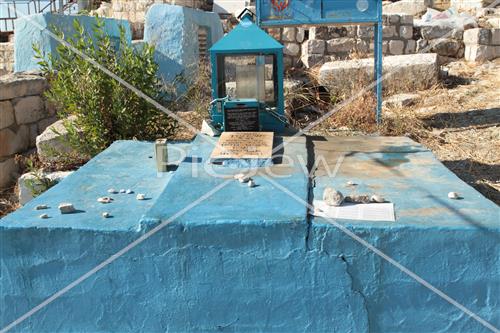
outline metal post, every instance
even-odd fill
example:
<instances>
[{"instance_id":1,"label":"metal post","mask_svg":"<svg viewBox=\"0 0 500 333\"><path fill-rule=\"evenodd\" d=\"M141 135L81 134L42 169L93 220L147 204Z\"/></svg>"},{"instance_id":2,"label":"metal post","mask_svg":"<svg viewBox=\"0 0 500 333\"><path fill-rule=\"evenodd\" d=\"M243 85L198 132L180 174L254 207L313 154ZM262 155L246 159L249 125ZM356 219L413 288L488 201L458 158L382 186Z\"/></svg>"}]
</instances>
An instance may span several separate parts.
<instances>
[{"instance_id":1,"label":"metal post","mask_svg":"<svg viewBox=\"0 0 500 333\"><path fill-rule=\"evenodd\" d=\"M376 112L376 119L378 125L381 122L382 100L382 74L383 70L382 61L383 54L382 53L382 34L383 27L382 24L382 17L381 0L378 6L378 18L377 22L374 26L374 54L374 62L375 60L374 69L374 78L376 82L375 90L377 99Z\"/></svg>"},{"instance_id":2,"label":"metal post","mask_svg":"<svg viewBox=\"0 0 500 333\"><path fill-rule=\"evenodd\" d=\"M58 12L61 14L63 14L64 0L59 0L59 5Z\"/></svg>"}]
</instances>

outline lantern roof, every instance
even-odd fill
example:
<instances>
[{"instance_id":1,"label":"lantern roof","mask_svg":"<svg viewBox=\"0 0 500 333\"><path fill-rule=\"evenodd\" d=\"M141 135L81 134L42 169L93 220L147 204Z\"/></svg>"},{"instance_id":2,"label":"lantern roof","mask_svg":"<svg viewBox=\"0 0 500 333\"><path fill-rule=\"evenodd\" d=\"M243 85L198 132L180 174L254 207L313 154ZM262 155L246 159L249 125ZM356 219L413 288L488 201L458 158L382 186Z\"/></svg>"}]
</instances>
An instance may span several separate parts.
<instances>
[{"instance_id":1,"label":"lantern roof","mask_svg":"<svg viewBox=\"0 0 500 333\"><path fill-rule=\"evenodd\" d=\"M283 45L278 42L255 24L252 20L252 16L248 14L243 16L239 24L225 36L217 42L210 48L210 52L215 53L242 53L274 53L283 49Z\"/></svg>"}]
</instances>

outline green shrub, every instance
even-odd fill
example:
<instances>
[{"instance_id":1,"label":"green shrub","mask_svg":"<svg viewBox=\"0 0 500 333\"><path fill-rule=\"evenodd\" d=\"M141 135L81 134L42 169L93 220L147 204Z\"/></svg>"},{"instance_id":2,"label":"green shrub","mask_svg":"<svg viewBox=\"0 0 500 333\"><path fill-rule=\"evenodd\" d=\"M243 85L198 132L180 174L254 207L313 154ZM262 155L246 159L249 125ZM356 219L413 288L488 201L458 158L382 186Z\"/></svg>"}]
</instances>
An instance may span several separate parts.
<instances>
[{"instance_id":1,"label":"green shrub","mask_svg":"<svg viewBox=\"0 0 500 333\"><path fill-rule=\"evenodd\" d=\"M65 39L72 47L59 43L56 55L43 55L37 46L33 46L43 73L48 78L50 87L45 96L58 108L58 118L66 118L71 115L76 115L76 122L66 122L65 126L69 133L69 142L76 150L85 155L94 156L116 140L125 139L153 140L160 137L169 138L174 134L177 124L174 120L110 76L73 50L73 48L84 54L137 89L160 103L165 104L165 93L156 75L158 67L154 60L154 48L146 45L137 50L128 43L122 26L119 40L114 40L104 33L104 20L97 18L92 34L87 32L76 19L73 24L75 32L72 36L66 36L58 29L52 26L51 30L61 38Z\"/></svg>"}]
</instances>

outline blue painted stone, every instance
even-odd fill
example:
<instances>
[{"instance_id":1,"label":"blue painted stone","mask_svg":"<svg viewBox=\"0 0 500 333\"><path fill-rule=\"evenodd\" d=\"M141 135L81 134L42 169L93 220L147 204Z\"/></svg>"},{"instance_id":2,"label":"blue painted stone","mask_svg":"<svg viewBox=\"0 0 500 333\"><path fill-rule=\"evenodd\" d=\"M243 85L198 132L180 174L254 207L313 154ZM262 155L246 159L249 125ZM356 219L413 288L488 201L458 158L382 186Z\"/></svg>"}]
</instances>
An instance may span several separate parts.
<instances>
[{"instance_id":1,"label":"blue painted stone","mask_svg":"<svg viewBox=\"0 0 500 333\"><path fill-rule=\"evenodd\" d=\"M154 4L147 12L145 20L144 41L155 46L156 50L155 55L155 59L159 66L159 77L168 82L172 82L179 74L184 73L186 79L191 79L193 75L197 72L199 60L198 28L203 27L207 29L208 33L207 47L209 47L223 36L223 31L219 16L215 13L202 11L181 6L162 4Z\"/></svg>"},{"instance_id":2,"label":"blue painted stone","mask_svg":"<svg viewBox=\"0 0 500 333\"><path fill-rule=\"evenodd\" d=\"M17 331L128 332L202 331L265 332L487 332L484 328L349 237L325 219L306 217L306 207L278 189L259 172L254 177L259 187L251 188L232 179L232 174L244 171L220 166L210 169L207 162L214 138L199 137L191 144L169 144L169 157L180 166L174 173L156 173L152 144L132 141L117 142L73 174L17 211L0 220L0 327L8 324L118 251L217 186L228 182L221 190L180 215L158 232L18 326ZM337 220L342 224L498 327L500 323L499 305L500 243L499 209L441 165L427 149L405 138L368 138L300 138L284 147L290 158L269 167L272 179L303 201L320 197L325 186L333 186L348 194L351 190L344 186L348 179L358 183L358 193L376 191L395 204L397 222L381 222ZM134 195L116 194L114 203L105 205L95 202L109 187L129 188L146 193L150 200L136 201ZM61 200L72 202L85 213L61 216L55 213ZM312 157L318 162L312 175L312 189L308 188L308 174L301 170ZM40 220L34 206L48 203L50 219ZM342 154L344 158L335 177L329 176L327 167L333 169ZM450 188L460 193L464 200L447 199ZM104 220L100 215L101 208L115 216Z\"/></svg>"},{"instance_id":3,"label":"blue painted stone","mask_svg":"<svg viewBox=\"0 0 500 333\"><path fill-rule=\"evenodd\" d=\"M14 46L14 56L15 60L14 69L17 72L39 69L38 60L34 58L33 43L39 47L43 54L49 54L56 55L56 49L60 42L47 33L48 30L53 31L50 27L54 26L62 30L65 36L72 36L75 32L73 25L74 19L78 20L85 30L91 35L93 34L93 28L97 19L91 16L77 15L61 15L53 13L42 13L40 14L28 15L20 18L15 21L15 32L16 40ZM130 43L131 37L129 21L107 18L101 18L104 22L104 31L117 43L120 37L119 26L125 27L126 38Z\"/></svg>"}]
</instances>

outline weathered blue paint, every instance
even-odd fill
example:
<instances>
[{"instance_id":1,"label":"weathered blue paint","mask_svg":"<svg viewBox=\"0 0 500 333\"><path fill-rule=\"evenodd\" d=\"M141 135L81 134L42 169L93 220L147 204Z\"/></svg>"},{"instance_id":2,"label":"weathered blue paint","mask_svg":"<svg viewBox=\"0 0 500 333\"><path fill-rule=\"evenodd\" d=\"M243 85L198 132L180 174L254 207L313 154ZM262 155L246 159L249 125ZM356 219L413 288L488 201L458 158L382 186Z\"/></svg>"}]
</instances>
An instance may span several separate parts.
<instances>
[{"instance_id":1,"label":"weathered blue paint","mask_svg":"<svg viewBox=\"0 0 500 333\"><path fill-rule=\"evenodd\" d=\"M334 1L328 0L288 1L288 6L283 10L276 10L272 4L272 0L256 0L256 8L257 24L262 27L276 27L310 25L324 25L355 24L372 25L374 29L374 85L374 91L377 98L376 113L376 117L378 124L381 120L382 102L382 60L383 56L382 49L382 0L338 0ZM285 3L285 0L276 0L276 3Z\"/></svg>"},{"instance_id":2,"label":"weathered blue paint","mask_svg":"<svg viewBox=\"0 0 500 333\"><path fill-rule=\"evenodd\" d=\"M155 46L155 59L159 66L159 76L166 82L173 82L177 76L183 74L185 79L189 79L197 72L200 59L199 55L198 28L206 28L208 34L207 47L209 47L223 36L223 31L219 16L217 14L180 6L164 4L154 4L147 12L145 20L144 41ZM185 90L185 87L178 87Z\"/></svg>"},{"instance_id":3,"label":"weathered blue paint","mask_svg":"<svg viewBox=\"0 0 500 333\"><path fill-rule=\"evenodd\" d=\"M33 44L36 44L43 54L57 56L56 48L61 43L51 36L48 31L54 32L53 26L63 32L65 36L72 37L75 32L72 21L77 20L91 37L96 22L96 18L92 16L78 15L62 15L54 13L42 13L37 14L24 16L15 21L15 29L16 41L14 45L14 55L15 61L14 68L16 72L39 69L38 60L34 58ZM127 20L122 20L107 18L101 18L104 22L104 31L114 41L118 44L120 36L120 25L125 29L125 37L129 43L131 39L130 27Z\"/></svg>"},{"instance_id":4,"label":"weathered blue paint","mask_svg":"<svg viewBox=\"0 0 500 333\"><path fill-rule=\"evenodd\" d=\"M251 189L230 178L239 170L207 165L212 138L198 136L193 144L171 144L169 154L172 159L183 161L175 172L156 177L152 143L118 142L56 186L0 221L1 266L0 285L0 326L7 324L111 255L216 186L228 181L226 186L135 248L21 324L16 331L129 332L202 331L373 332L486 332L483 327L364 248L325 220L306 217L306 207L277 189L262 176L262 168L254 178L259 186ZM368 138L302 138L284 147L291 158L278 159L271 169L273 179L303 200L320 197L325 185L335 186L347 194L351 191L343 185L348 180L356 181L358 193L376 191L395 203L397 218L395 223L338 221L497 326L500 322L498 311L499 301L499 209L441 165L428 150L408 139ZM71 201L85 213L61 216L50 209L51 220L39 220L33 206L45 203L55 208L60 201ZM107 205L97 204L96 197L106 194L108 187L127 188L145 192L151 200L135 201L135 195L116 194L114 203ZM312 190L308 190L308 178L300 169L314 158L320 162L312 175ZM328 177L326 165L333 169L340 155L345 155L336 178ZM459 192L465 199L452 201L445 195L451 190ZM100 218L100 212L105 209L116 217L109 219ZM208 170L212 170L221 177L210 177Z\"/></svg>"},{"instance_id":5,"label":"weathered blue paint","mask_svg":"<svg viewBox=\"0 0 500 333\"><path fill-rule=\"evenodd\" d=\"M212 69L212 96L213 100L227 98L221 88L225 85L224 70L224 56L267 55L272 55L274 63L273 73L276 115L272 115L265 111L265 106L262 106L259 115L260 122L262 129L268 131L283 132L284 128L284 91L283 82L284 78L283 59L283 46L255 24L252 20L251 16L247 13L241 18L241 22L223 38L213 45L210 49L210 54ZM211 110L212 123L223 126L223 115L217 104L213 103Z\"/></svg>"}]
</instances>

